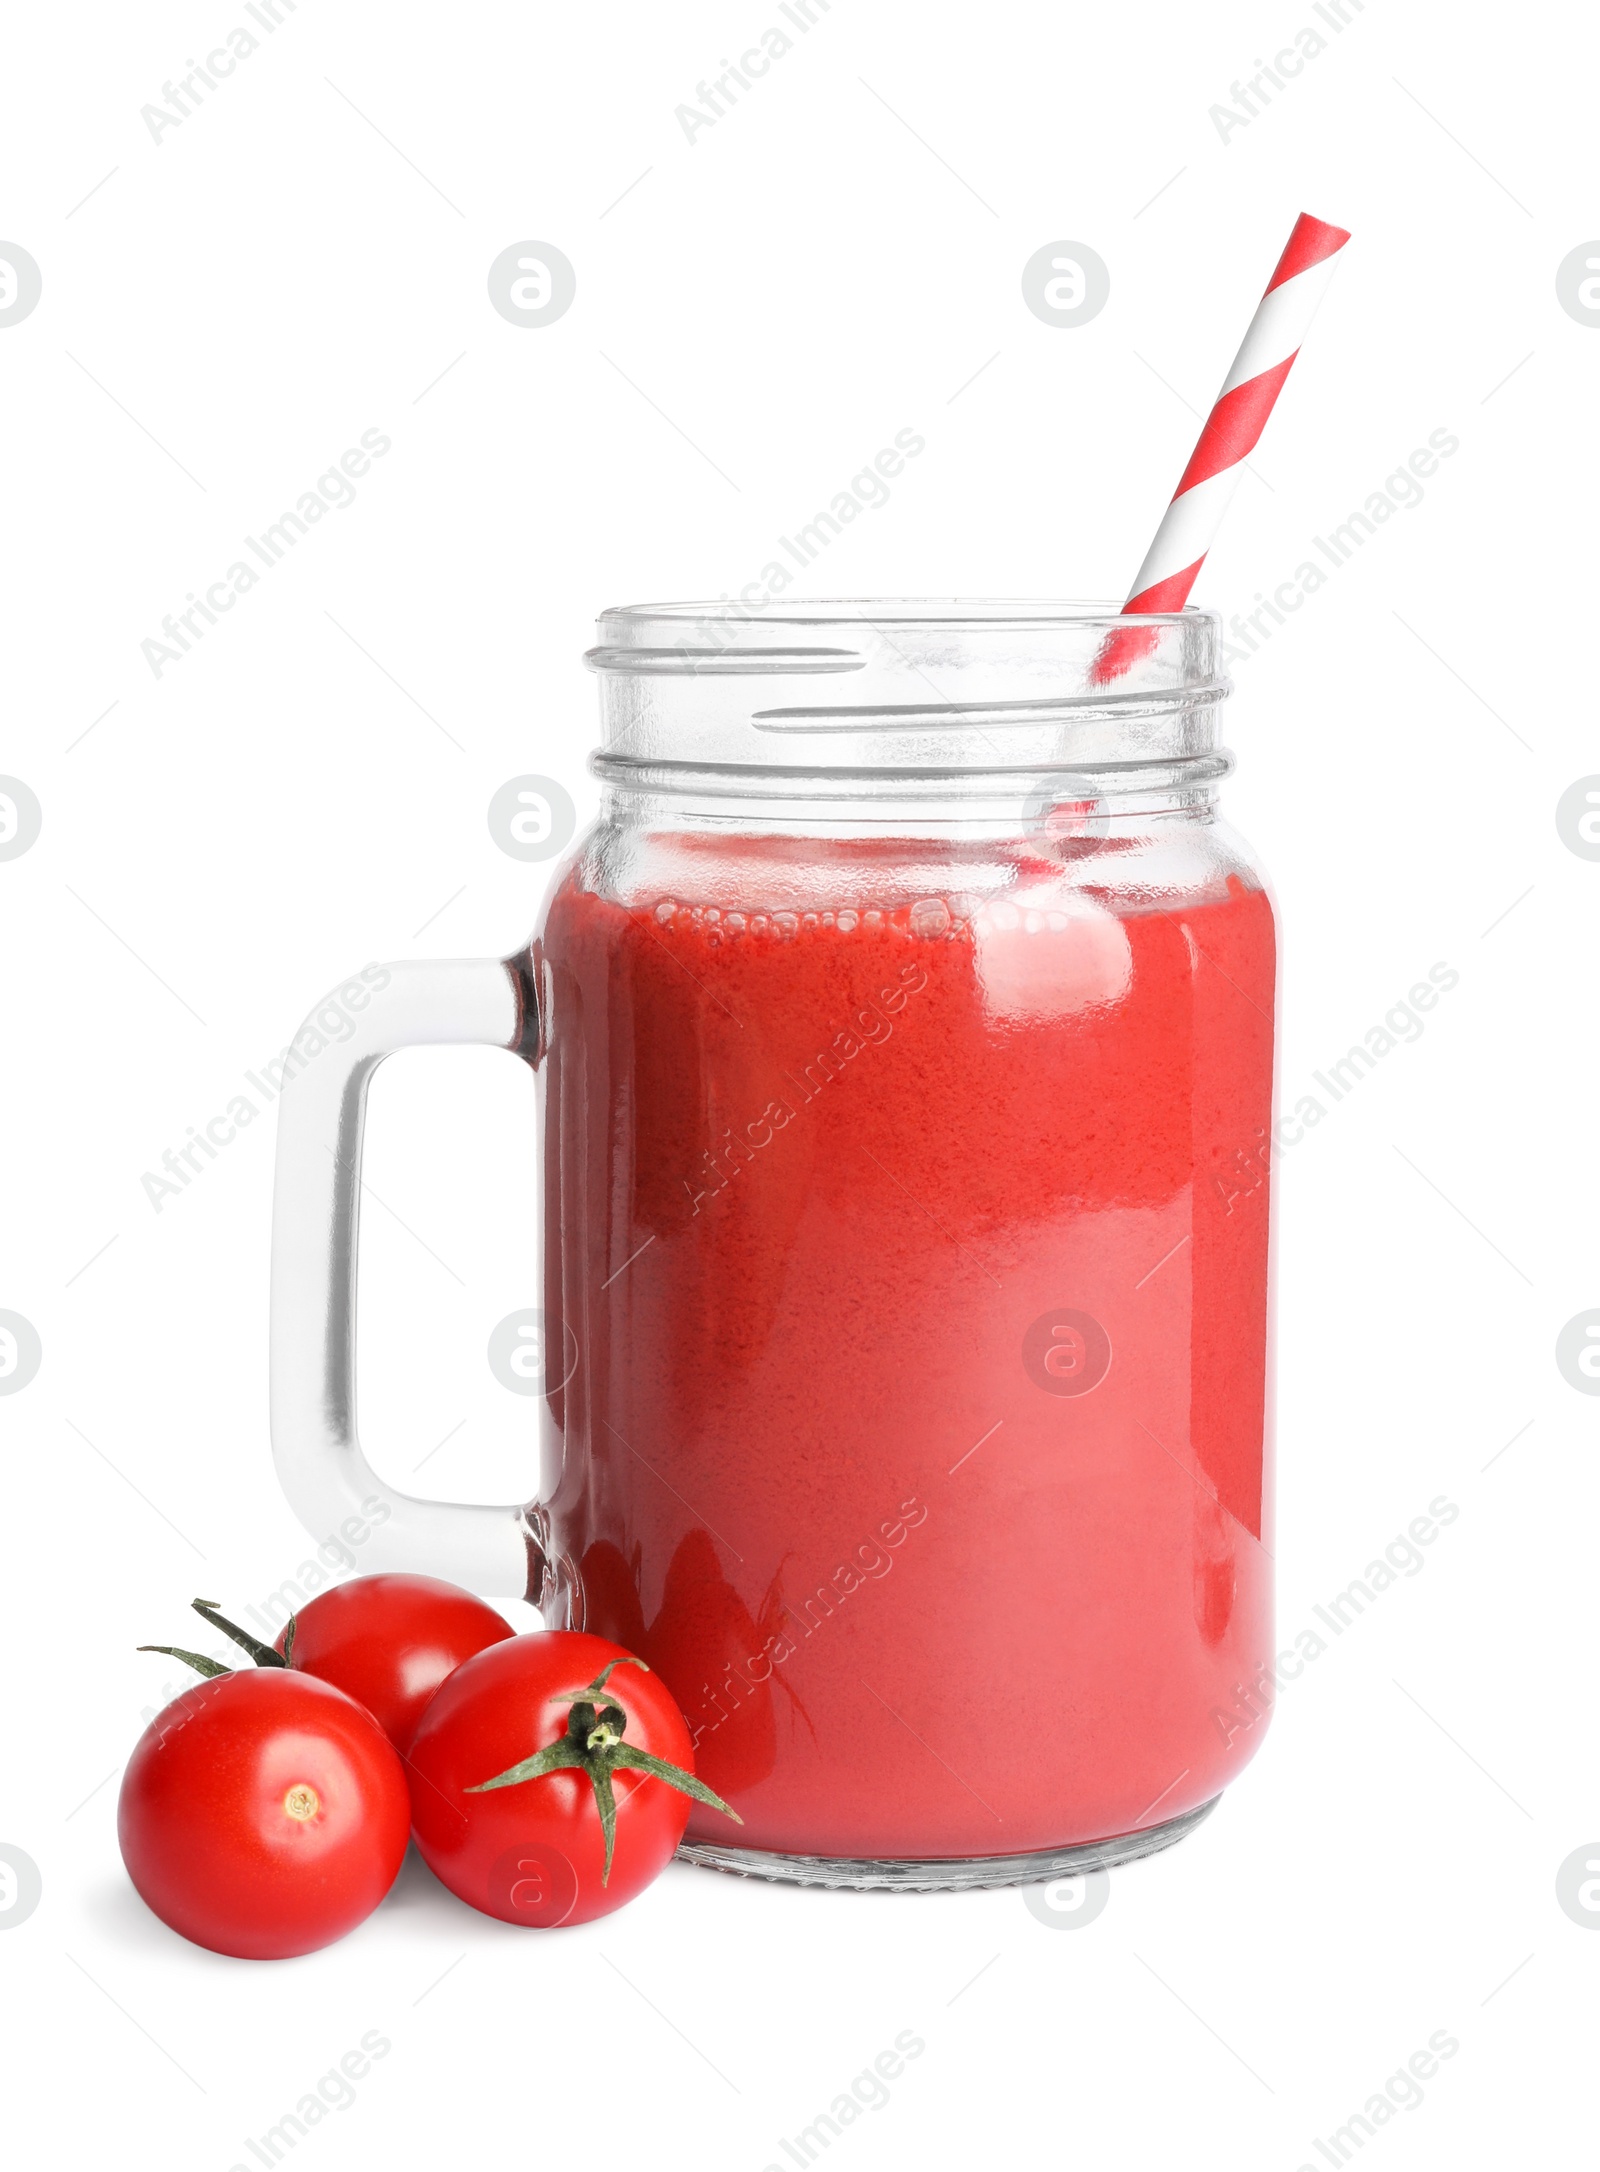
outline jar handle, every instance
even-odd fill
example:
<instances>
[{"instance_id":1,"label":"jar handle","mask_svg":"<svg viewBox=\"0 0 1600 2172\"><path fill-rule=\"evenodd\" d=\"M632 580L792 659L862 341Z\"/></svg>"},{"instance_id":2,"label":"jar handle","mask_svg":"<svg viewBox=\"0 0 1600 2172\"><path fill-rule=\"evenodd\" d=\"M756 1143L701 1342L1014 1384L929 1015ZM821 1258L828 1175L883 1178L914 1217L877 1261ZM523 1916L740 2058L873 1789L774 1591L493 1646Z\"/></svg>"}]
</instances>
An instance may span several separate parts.
<instances>
[{"instance_id":1,"label":"jar handle","mask_svg":"<svg viewBox=\"0 0 1600 2172\"><path fill-rule=\"evenodd\" d=\"M358 1546L364 1569L432 1572L483 1594L541 1596L546 1570L537 1508L428 1501L401 1493L376 1476L361 1449L355 1421L355 1330L359 1205L366 1097L371 1074L386 1055L412 1045L477 1044L504 1048L533 1062L539 1050L537 1005L525 955L515 960L408 961L370 968L354 983L372 991L348 1038L304 1057L284 1086L279 1111L271 1268L270 1419L274 1460L285 1495L310 1534L327 1545ZM326 1039L314 1013L291 1046Z\"/></svg>"}]
</instances>

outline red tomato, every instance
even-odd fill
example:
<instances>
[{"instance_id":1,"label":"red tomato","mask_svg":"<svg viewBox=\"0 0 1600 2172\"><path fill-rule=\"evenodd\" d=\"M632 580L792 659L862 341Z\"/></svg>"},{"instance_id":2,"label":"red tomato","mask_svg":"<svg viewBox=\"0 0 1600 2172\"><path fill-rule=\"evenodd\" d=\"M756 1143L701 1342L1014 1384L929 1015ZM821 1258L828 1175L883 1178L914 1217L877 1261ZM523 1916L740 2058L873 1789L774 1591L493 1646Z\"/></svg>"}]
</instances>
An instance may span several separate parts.
<instances>
[{"instance_id":1,"label":"red tomato","mask_svg":"<svg viewBox=\"0 0 1600 2172\"><path fill-rule=\"evenodd\" d=\"M405 1753L424 1708L440 1683L466 1659L515 1633L496 1610L460 1586L422 1575L391 1573L353 1579L312 1598L296 1612L290 1666L339 1687L372 1713L398 1750ZM275 1642L282 1653L288 1627Z\"/></svg>"},{"instance_id":2,"label":"red tomato","mask_svg":"<svg viewBox=\"0 0 1600 2172\"><path fill-rule=\"evenodd\" d=\"M407 1760L415 1838L427 1863L451 1890L475 1907L508 1922L544 1928L586 1922L619 1908L652 1881L671 1859L687 1824L690 1796L654 1773L628 1767L625 1759L640 1754L679 1770L684 1783L704 1800L709 1792L694 1777L689 1731L664 1683L614 1642L573 1631L518 1635L471 1658L439 1689L423 1716ZM607 1870L605 1836L591 1769L604 1771L615 1801L614 1854ZM574 1758L575 1766L516 1781L509 1775L540 1752Z\"/></svg>"},{"instance_id":3,"label":"red tomato","mask_svg":"<svg viewBox=\"0 0 1600 2172\"><path fill-rule=\"evenodd\" d=\"M198 1945L241 1958L276 1958L307 1953L333 1942L360 1923L389 1891L408 1845L409 1804L401 1761L371 1716L332 1685L284 1669L231 1672L198 1683L165 1707L142 1736L126 1769L119 1802L118 1829L123 1858L136 1889L157 1917Z\"/></svg>"}]
</instances>

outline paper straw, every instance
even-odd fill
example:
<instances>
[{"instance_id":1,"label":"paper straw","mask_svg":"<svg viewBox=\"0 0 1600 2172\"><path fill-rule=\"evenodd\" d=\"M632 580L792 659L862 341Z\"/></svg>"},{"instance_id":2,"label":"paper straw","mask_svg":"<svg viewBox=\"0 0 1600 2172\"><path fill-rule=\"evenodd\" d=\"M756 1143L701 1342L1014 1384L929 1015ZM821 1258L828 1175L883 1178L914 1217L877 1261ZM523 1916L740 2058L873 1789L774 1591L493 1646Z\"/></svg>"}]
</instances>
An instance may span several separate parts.
<instances>
[{"instance_id":1,"label":"paper straw","mask_svg":"<svg viewBox=\"0 0 1600 2172\"><path fill-rule=\"evenodd\" d=\"M1124 605L1124 614L1172 613L1182 608L1218 531L1238 481L1242 464L1257 444L1350 234L1304 213L1298 219ZM1153 645L1153 634L1122 628L1107 639L1091 676L1099 683L1116 676Z\"/></svg>"}]
</instances>

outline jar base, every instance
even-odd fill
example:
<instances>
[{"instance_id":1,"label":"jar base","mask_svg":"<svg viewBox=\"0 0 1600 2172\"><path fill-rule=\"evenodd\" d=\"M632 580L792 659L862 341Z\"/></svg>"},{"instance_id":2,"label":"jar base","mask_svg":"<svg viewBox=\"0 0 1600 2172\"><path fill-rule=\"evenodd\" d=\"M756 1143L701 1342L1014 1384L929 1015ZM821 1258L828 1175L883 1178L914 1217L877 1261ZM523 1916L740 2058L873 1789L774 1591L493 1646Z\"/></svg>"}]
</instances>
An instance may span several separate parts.
<instances>
[{"instance_id":1,"label":"jar base","mask_svg":"<svg viewBox=\"0 0 1600 2172\"><path fill-rule=\"evenodd\" d=\"M1115 1867L1163 1851L1195 1829L1221 1801L1220 1794L1179 1817L1133 1833L1060 1849L1014 1855L923 1860L819 1857L685 1841L677 1851L678 1859L697 1866L766 1881L845 1890L938 1892L1013 1887Z\"/></svg>"}]
</instances>

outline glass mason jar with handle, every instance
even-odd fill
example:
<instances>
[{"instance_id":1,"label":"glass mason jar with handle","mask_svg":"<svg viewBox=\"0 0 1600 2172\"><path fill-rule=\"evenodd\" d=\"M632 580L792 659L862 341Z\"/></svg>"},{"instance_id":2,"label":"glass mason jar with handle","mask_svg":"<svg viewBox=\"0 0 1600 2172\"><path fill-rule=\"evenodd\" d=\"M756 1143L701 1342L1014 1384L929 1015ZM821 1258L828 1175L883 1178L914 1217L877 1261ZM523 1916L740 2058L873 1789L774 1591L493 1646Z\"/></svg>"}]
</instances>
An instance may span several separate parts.
<instances>
[{"instance_id":1,"label":"glass mason jar with handle","mask_svg":"<svg viewBox=\"0 0 1600 2172\"><path fill-rule=\"evenodd\" d=\"M821 1883L937 1887L1013 1883L1152 1852L1192 1827L1259 1742L1272 1652L1268 1506L1268 1262L1275 937L1264 881L1216 814L1222 700L1216 618L1193 609L1144 621L1109 684L1094 669L1123 620L1094 606L940 601L630 607L600 620L602 813L559 870L535 937L510 960L397 964L347 1040L283 1094L274 1228L272 1429L282 1485L319 1539L378 1497L388 1511L363 1556L533 1600L550 1622L613 1637L658 1669L689 1719L699 1771L746 1821L692 1818L684 1853L722 1869ZM363 1099L375 1063L416 1042L488 1042L538 1067L542 1142L542 1485L529 1506L457 1506L407 1498L371 1470L355 1434L353 1330Z\"/></svg>"}]
</instances>

